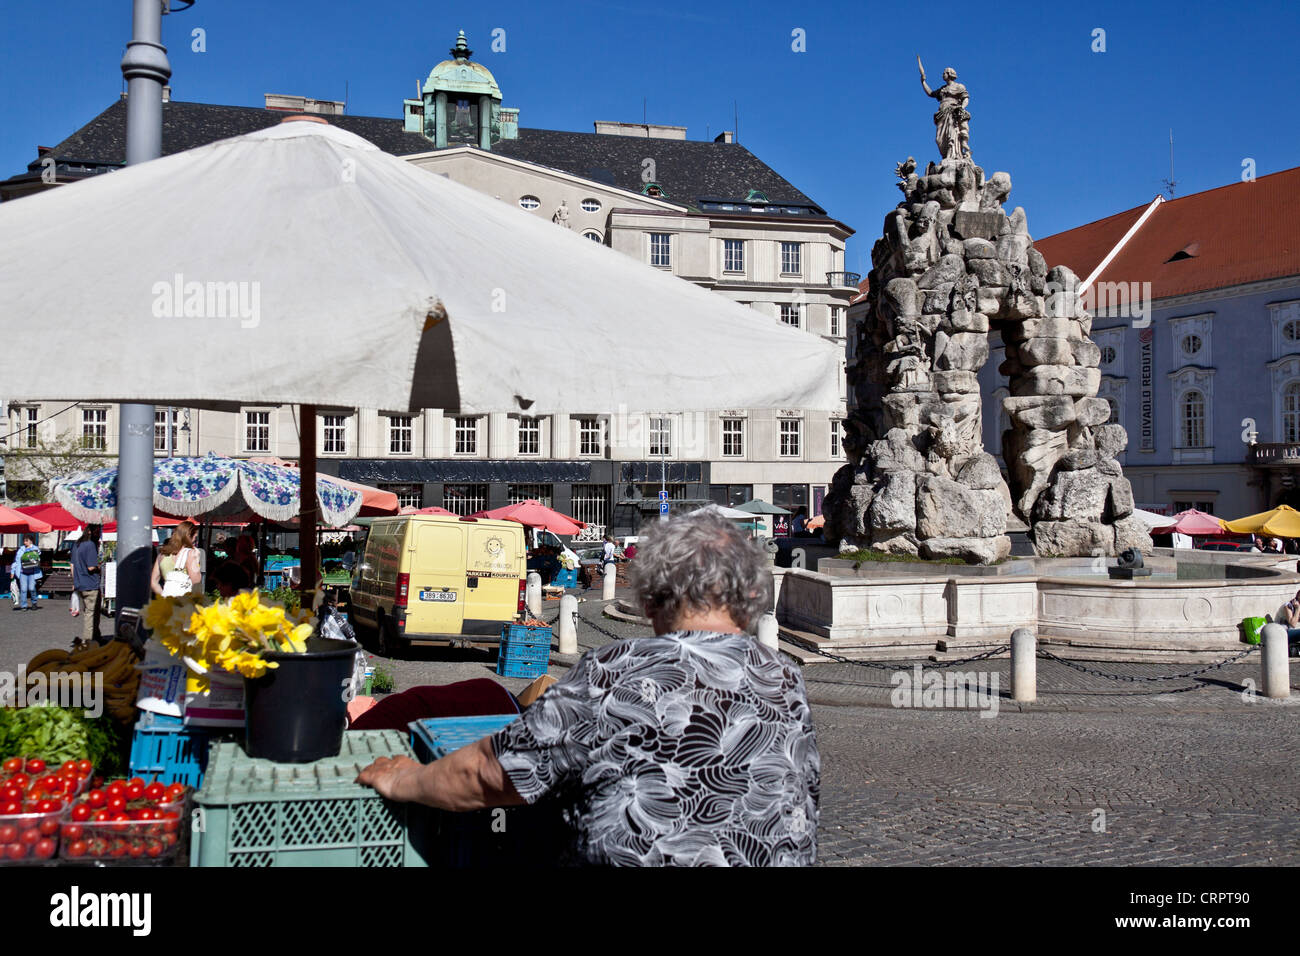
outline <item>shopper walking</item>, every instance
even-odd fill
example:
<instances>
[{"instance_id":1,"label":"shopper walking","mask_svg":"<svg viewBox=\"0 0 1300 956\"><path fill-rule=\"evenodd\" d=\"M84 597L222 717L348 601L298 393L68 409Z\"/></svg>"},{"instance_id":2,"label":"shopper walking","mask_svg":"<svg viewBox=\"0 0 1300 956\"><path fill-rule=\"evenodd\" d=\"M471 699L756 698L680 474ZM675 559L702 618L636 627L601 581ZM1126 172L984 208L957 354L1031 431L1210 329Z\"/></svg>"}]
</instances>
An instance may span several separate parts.
<instances>
[{"instance_id":1,"label":"shopper walking","mask_svg":"<svg viewBox=\"0 0 1300 956\"><path fill-rule=\"evenodd\" d=\"M18 582L21 604L16 603L13 610L39 610L38 597L39 582L43 576L41 568L41 552L36 543L36 537L33 533L24 536L22 546L17 550L10 572Z\"/></svg>"},{"instance_id":2,"label":"shopper walking","mask_svg":"<svg viewBox=\"0 0 1300 956\"><path fill-rule=\"evenodd\" d=\"M99 549L102 529L100 525L89 525L72 550L73 586L81 605L82 630L79 636L74 638L74 647L82 647L99 640L100 596L102 592L102 569Z\"/></svg>"}]
</instances>

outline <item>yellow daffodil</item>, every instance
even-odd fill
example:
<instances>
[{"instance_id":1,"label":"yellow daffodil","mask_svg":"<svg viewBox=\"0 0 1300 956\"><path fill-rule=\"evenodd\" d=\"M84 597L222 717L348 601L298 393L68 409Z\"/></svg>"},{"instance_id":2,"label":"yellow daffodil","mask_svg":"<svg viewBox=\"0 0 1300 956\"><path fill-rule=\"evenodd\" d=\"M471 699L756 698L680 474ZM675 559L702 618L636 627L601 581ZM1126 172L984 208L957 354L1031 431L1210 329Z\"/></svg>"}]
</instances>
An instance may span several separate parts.
<instances>
[{"instance_id":1,"label":"yellow daffodil","mask_svg":"<svg viewBox=\"0 0 1300 956\"><path fill-rule=\"evenodd\" d=\"M174 655L182 655L208 669L216 667L248 677L257 677L279 665L261 657L267 651L303 653L306 649L306 641L314 632L313 616L309 613L289 614L281 604L262 601L258 591L240 593L228 601L207 604L193 596L154 598L144 610L144 620L157 639ZM205 675L199 675L200 689L206 689L208 681Z\"/></svg>"}]
</instances>

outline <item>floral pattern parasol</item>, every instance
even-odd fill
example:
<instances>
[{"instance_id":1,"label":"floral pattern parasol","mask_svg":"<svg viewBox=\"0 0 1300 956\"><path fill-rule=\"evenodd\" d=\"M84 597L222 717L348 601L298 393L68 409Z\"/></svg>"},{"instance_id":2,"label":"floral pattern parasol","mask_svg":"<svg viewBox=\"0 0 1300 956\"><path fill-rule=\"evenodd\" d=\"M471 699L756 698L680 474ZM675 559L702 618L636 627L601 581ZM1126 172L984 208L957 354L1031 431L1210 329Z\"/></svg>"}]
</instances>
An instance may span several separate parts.
<instances>
[{"instance_id":1,"label":"floral pattern parasol","mask_svg":"<svg viewBox=\"0 0 1300 956\"><path fill-rule=\"evenodd\" d=\"M250 513L272 521L285 521L300 514L300 474L297 468L226 458L210 454L201 458L158 458L154 468L154 506L159 512L180 517L216 514L227 518ZM77 518L91 523L116 520L117 468L105 468L59 482L54 491L60 503ZM327 476L317 475L316 485L321 523L337 528L350 522L361 509L363 493L334 482Z\"/></svg>"}]
</instances>

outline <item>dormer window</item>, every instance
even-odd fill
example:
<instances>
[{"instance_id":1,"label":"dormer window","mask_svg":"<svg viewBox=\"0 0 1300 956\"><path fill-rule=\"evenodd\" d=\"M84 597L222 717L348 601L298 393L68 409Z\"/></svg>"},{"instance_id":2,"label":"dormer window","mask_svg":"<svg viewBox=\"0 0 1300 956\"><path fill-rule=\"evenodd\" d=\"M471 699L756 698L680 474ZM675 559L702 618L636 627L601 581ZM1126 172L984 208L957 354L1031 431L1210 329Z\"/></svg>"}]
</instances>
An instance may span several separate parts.
<instances>
[{"instance_id":1,"label":"dormer window","mask_svg":"<svg viewBox=\"0 0 1300 956\"><path fill-rule=\"evenodd\" d=\"M668 199L667 195L659 184L655 182L650 182L645 185L642 190L642 194L651 197Z\"/></svg>"},{"instance_id":2,"label":"dormer window","mask_svg":"<svg viewBox=\"0 0 1300 956\"><path fill-rule=\"evenodd\" d=\"M768 198L762 191L755 189L749 189L745 198L747 202L754 203L765 204L769 202Z\"/></svg>"},{"instance_id":3,"label":"dormer window","mask_svg":"<svg viewBox=\"0 0 1300 956\"><path fill-rule=\"evenodd\" d=\"M1172 255L1166 262L1174 262L1196 257L1199 252L1199 242L1194 241L1190 243L1182 249Z\"/></svg>"}]
</instances>

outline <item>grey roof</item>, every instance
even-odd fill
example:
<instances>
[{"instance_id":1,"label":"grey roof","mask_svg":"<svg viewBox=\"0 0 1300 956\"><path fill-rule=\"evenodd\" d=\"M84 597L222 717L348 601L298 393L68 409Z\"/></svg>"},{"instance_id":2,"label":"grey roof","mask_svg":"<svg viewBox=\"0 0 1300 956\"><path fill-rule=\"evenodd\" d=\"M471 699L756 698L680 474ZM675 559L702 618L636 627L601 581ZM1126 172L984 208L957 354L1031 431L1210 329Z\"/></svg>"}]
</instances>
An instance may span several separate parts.
<instances>
[{"instance_id":1,"label":"grey roof","mask_svg":"<svg viewBox=\"0 0 1300 956\"><path fill-rule=\"evenodd\" d=\"M697 209L700 198L743 200L751 188L762 191L772 205L807 206L809 215L826 216L823 209L741 145L689 140L648 139L643 137L521 128L517 140L503 140L493 148L499 154L638 193L643 190L644 159L654 159L654 177L669 201ZM163 104L162 154L168 155L279 124L286 112L261 108L172 101ZM51 150L50 154L61 168L78 175L114 168L125 162L126 102L120 99ZM399 156L432 151L434 145L422 135L405 131L402 119L332 114L327 121L364 138L391 154ZM41 168L37 159L11 181L29 178Z\"/></svg>"}]
</instances>

